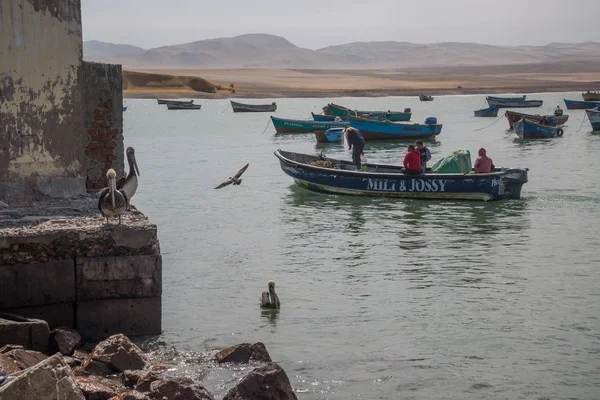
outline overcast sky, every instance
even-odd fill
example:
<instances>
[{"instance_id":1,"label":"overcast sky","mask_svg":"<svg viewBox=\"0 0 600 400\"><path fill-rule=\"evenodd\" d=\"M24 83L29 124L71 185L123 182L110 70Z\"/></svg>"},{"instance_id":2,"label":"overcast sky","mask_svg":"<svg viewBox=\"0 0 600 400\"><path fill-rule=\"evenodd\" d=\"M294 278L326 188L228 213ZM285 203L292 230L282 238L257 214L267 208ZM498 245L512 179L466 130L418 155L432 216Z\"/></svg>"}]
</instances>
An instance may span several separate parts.
<instances>
[{"instance_id":1,"label":"overcast sky","mask_svg":"<svg viewBox=\"0 0 600 400\"><path fill-rule=\"evenodd\" d=\"M448 41L472 42L500 45L543 45L553 42L569 42L600 41L600 1L596 0L412 0L179 0L82 0L83 40L97 40L115 43L131 44L147 48L219 37L229 37L247 33L266 33L282 36L299 46L313 49L356 41L406 41L418 43L428 43Z\"/></svg>"}]
</instances>

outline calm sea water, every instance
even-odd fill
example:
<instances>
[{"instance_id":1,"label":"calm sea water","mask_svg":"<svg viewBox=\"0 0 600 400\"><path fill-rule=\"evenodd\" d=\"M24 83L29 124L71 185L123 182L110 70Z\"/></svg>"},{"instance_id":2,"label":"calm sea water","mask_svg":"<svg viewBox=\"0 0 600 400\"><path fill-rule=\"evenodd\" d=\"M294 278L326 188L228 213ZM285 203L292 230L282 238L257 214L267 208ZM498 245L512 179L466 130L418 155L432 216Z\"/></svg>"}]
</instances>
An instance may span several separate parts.
<instances>
[{"instance_id":1,"label":"calm sea water","mask_svg":"<svg viewBox=\"0 0 600 400\"><path fill-rule=\"evenodd\" d=\"M433 102L421 102L416 98L277 99L279 117L306 118L330 101L360 109L412 109L414 123L435 115L444 126L441 136L429 143L434 161L456 149L470 149L474 161L478 147L485 147L497 166L530 168L529 181L523 188L523 200L494 202L432 201L350 197L318 194L296 186L281 170L272 151L280 149L351 159L345 145L317 145L314 135L275 135L268 114L233 114L226 100L199 100L201 111L169 111L152 100L126 100L125 144L135 147L141 172L140 186L133 202L158 226L163 256L163 320L165 345L189 352L180 357L181 369L197 377L218 396L246 372L197 367L194 355L242 342L264 341L274 360L282 365L301 399L600 399L600 134L591 133L589 122L582 124L584 111L566 111L570 116L563 138L519 142L504 117L488 128L497 119L473 117L473 110L485 107L484 96L468 96L437 96ZM365 150L368 161L401 163L407 143L368 143ZM269 279L275 280L283 308L279 314L261 312L257 302ZM544 101L544 108L523 110L550 113L565 98L580 99L580 93L528 95ZM242 185L212 189L249 162Z\"/></svg>"}]
</instances>

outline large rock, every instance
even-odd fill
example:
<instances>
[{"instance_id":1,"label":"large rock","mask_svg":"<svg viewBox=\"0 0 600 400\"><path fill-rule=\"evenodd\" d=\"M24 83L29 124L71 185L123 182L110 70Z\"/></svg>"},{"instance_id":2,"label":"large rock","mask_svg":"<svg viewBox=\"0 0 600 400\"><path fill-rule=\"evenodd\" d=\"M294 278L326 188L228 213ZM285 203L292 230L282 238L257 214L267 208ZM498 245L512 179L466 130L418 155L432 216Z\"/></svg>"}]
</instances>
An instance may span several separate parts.
<instances>
[{"instance_id":1,"label":"large rock","mask_svg":"<svg viewBox=\"0 0 600 400\"><path fill-rule=\"evenodd\" d=\"M125 370L123 373L123 382L127 387L132 388L138 385L138 382L146 375L150 373L148 371L138 370Z\"/></svg>"},{"instance_id":2,"label":"large rock","mask_svg":"<svg viewBox=\"0 0 600 400\"><path fill-rule=\"evenodd\" d=\"M147 373L138 379L136 389L141 392L150 392L152 382L162 379L155 373L153 372L147 372Z\"/></svg>"},{"instance_id":3,"label":"large rock","mask_svg":"<svg viewBox=\"0 0 600 400\"><path fill-rule=\"evenodd\" d=\"M81 368L86 372L93 375L105 375L120 372L127 370L144 369L147 365L147 361L145 356L141 349L133 343L123 334L116 334L99 343L89 355Z\"/></svg>"},{"instance_id":4,"label":"large rock","mask_svg":"<svg viewBox=\"0 0 600 400\"><path fill-rule=\"evenodd\" d=\"M18 315L4 312L0 312L0 344L12 344L21 345L30 349L45 352L48 350L49 327L47 322L39 319L28 318ZM0 283L0 296L3 296L2 289L3 283ZM1 274L0 272L0 279L2 279Z\"/></svg>"},{"instance_id":5,"label":"large rock","mask_svg":"<svg viewBox=\"0 0 600 400\"><path fill-rule=\"evenodd\" d=\"M257 368L241 380L235 387L228 391L223 400L297 400L297 397L293 391L289 380L286 374L281 367L274 363L270 363L262 367Z\"/></svg>"},{"instance_id":6,"label":"large rock","mask_svg":"<svg viewBox=\"0 0 600 400\"><path fill-rule=\"evenodd\" d=\"M87 378L89 377L76 377L77 383L84 395L86 400L107 400L117 395L117 394L114 390L107 386L92 378L96 377Z\"/></svg>"},{"instance_id":7,"label":"large rock","mask_svg":"<svg viewBox=\"0 0 600 400\"><path fill-rule=\"evenodd\" d=\"M259 342L252 345L246 342L223 350L216 354L216 358L217 362L222 363L228 362L237 363L260 362L271 362L271 359L263 343Z\"/></svg>"},{"instance_id":8,"label":"large rock","mask_svg":"<svg viewBox=\"0 0 600 400\"><path fill-rule=\"evenodd\" d=\"M214 398L202 385L194 385L192 381L184 378L185 379L173 379L157 380L151 383L151 389L147 396L152 400L161 400L165 399L172 400L214 400Z\"/></svg>"},{"instance_id":9,"label":"large rock","mask_svg":"<svg viewBox=\"0 0 600 400\"><path fill-rule=\"evenodd\" d=\"M0 353L0 376L12 374L16 373L21 371L21 368L19 366L13 359L6 356Z\"/></svg>"},{"instance_id":10,"label":"large rock","mask_svg":"<svg viewBox=\"0 0 600 400\"><path fill-rule=\"evenodd\" d=\"M142 393L135 391L127 391L129 392L125 392L121 393L114 397L108 400L150 400L150 398L146 395Z\"/></svg>"},{"instance_id":11,"label":"large rock","mask_svg":"<svg viewBox=\"0 0 600 400\"><path fill-rule=\"evenodd\" d=\"M49 345L49 349L51 353L57 352L57 351L66 356L72 355L75 349L81 342L81 337L78 332L73 329L68 328L64 327L60 327L55 329L50 332Z\"/></svg>"},{"instance_id":12,"label":"large rock","mask_svg":"<svg viewBox=\"0 0 600 400\"><path fill-rule=\"evenodd\" d=\"M13 400L85 400L84 395L78 387L70 368L65 364L59 355L54 355L35 366L25 371L9 383L0 388L0 399Z\"/></svg>"},{"instance_id":13,"label":"large rock","mask_svg":"<svg viewBox=\"0 0 600 400\"><path fill-rule=\"evenodd\" d=\"M5 354L6 357L13 359L18 366L22 369L33 367L47 358L47 356L42 353L37 351L20 349L12 350Z\"/></svg>"}]
</instances>

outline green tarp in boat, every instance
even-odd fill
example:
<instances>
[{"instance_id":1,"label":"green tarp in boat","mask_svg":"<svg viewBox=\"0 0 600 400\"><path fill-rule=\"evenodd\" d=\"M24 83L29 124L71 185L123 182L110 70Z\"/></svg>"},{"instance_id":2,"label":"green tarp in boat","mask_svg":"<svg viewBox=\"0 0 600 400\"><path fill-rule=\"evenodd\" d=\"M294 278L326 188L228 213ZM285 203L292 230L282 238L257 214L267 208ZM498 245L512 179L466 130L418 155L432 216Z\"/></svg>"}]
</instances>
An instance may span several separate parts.
<instances>
[{"instance_id":1,"label":"green tarp in boat","mask_svg":"<svg viewBox=\"0 0 600 400\"><path fill-rule=\"evenodd\" d=\"M458 150L446 156L437 162L436 162L431 169L433 173L471 173L472 167L470 152L467 150Z\"/></svg>"}]
</instances>

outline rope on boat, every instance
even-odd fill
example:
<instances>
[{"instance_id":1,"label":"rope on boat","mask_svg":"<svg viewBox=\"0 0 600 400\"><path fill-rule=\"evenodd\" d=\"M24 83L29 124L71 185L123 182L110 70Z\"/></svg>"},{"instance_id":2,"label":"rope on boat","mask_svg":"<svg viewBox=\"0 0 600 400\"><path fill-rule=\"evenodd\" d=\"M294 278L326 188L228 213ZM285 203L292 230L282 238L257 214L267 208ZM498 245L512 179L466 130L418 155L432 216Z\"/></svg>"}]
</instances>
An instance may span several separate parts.
<instances>
[{"instance_id":1,"label":"rope on boat","mask_svg":"<svg viewBox=\"0 0 600 400\"><path fill-rule=\"evenodd\" d=\"M578 128L577 133L580 132L583 126L583 125L587 118L587 112L586 114L585 112L584 117L581 124L579 130Z\"/></svg>"},{"instance_id":2,"label":"rope on boat","mask_svg":"<svg viewBox=\"0 0 600 400\"><path fill-rule=\"evenodd\" d=\"M229 110L230 104L230 103L228 103L226 107L221 113L221 114L224 113L228 108Z\"/></svg>"},{"instance_id":3,"label":"rope on boat","mask_svg":"<svg viewBox=\"0 0 600 400\"><path fill-rule=\"evenodd\" d=\"M267 124L265 128L261 134L264 134L267 130L271 121L271 120L270 118L267 122Z\"/></svg>"},{"instance_id":4,"label":"rope on boat","mask_svg":"<svg viewBox=\"0 0 600 400\"><path fill-rule=\"evenodd\" d=\"M474 131L479 131L487 128L495 124L502 119L503 119L504 115L501 115L497 120L490 124L484 127L479 129L475 129Z\"/></svg>"}]
</instances>

